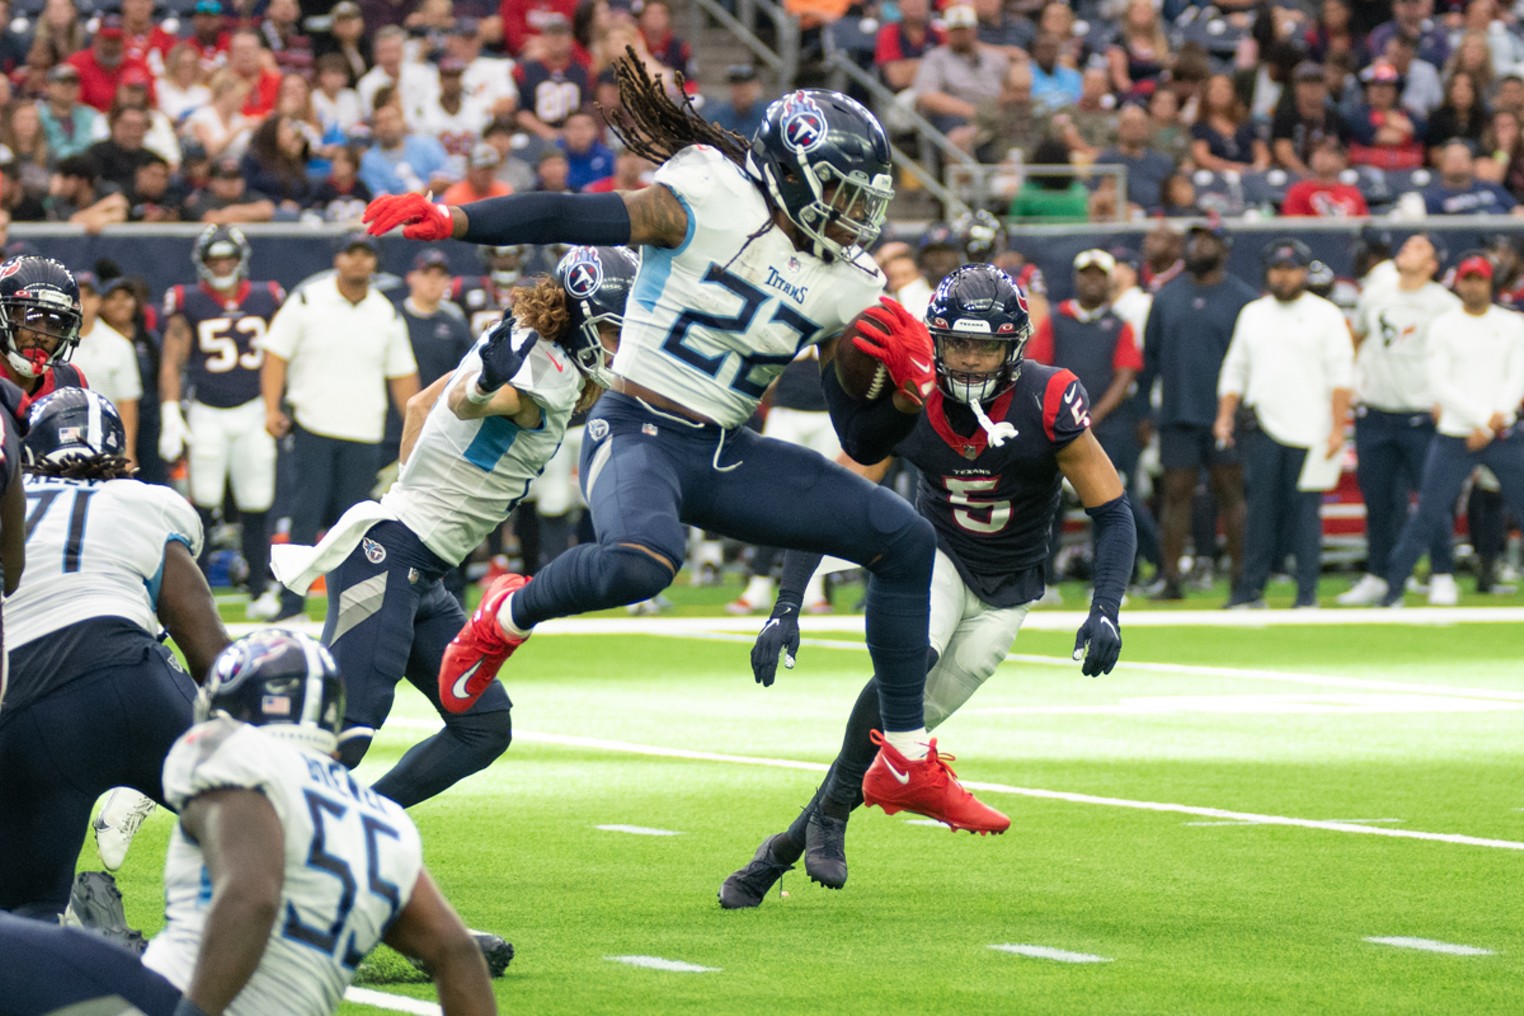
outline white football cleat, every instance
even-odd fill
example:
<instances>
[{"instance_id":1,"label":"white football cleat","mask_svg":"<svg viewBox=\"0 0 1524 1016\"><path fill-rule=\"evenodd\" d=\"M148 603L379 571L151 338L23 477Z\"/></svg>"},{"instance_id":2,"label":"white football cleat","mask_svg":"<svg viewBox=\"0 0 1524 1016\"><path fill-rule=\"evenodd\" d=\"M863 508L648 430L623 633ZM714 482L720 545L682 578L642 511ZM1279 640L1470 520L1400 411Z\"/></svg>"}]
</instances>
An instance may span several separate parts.
<instances>
[{"instance_id":1,"label":"white football cleat","mask_svg":"<svg viewBox=\"0 0 1524 1016\"><path fill-rule=\"evenodd\" d=\"M1350 589L1336 597L1336 602L1342 606L1378 606L1386 596L1388 589L1387 581L1375 575L1367 573Z\"/></svg>"},{"instance_id":2,"label":"white football cleat","mask_svg":"<svg viewBox=\"0 0 1524 1016\"><path fill-rule=\"evenodd\" d=\"M143 822L156 806L153 800L130 788L120 787L108 792L99 814L92 822L97 848L103 864L110 871L118 870L122 865L133 838Z\"/></svg>"},{"instance_id":3,"label":"white football cleat","mask_svg":"<svg viewBox=\"0 0 1524 1016\"><path fill-rule=\"evenodd\" d=\"M260 596L249 603L246 608L246 616L249 621L268 622L274 620L281 612L281 600L279 591L273 583Z\"/></svg>"},{"instance_id":4,"label":"white football cleat","mask_svg":"<svg viewBox=\"0 0 1524 1016\"><path fill-rule=\"evenodd\" d=\"M1434 574L1430 576L1428 596L1428 604L1436 606L1456 606L1459 601L1459 590L1453 574Z\"/></svg>"}]
</instances>

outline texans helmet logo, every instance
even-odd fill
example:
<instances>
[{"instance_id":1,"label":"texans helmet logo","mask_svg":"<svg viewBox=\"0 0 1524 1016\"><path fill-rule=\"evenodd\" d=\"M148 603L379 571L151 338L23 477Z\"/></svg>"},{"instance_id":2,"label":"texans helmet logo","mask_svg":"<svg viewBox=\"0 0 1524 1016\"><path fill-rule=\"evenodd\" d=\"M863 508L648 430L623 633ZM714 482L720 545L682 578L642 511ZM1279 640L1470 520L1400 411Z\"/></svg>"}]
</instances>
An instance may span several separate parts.
<instances>
[{"instance_id":1,"label":"texans helmet logo","mask_svg":"<svg viewBox=\"0 0 1524 1016\"><path fill-rule=\"evenodd\" d=\"M802 92L795 92L785 100L781 127L784 140L796 153L807 153L819 147L826 140L827 128L824 112L816 103Z\"/></svg>"},{"instance_id":2,"label":"texans helmet logo","mask_svg":"<svg viewBox=\"0 0 1524 1016\"><path fill-rule=\"evenodd\" d=\"M603 280L603 272L601 262L595 250L589 246L574 250L570 255L571 264L566 273L565 287L572 296L579 299L589 299L600 287Z\"/></svg>"},{"instance_id":3,"label":"texans helmet logo","mask_svg":"<svg viewBox=\"0 0 1524 1016\"><path fill-rule=\"evenodd\" d=\"M5 262L4 264L0 264L0 279L7 278L17 273L23 265L21 259L17 258Z\"/></svg>"}]
</instances>

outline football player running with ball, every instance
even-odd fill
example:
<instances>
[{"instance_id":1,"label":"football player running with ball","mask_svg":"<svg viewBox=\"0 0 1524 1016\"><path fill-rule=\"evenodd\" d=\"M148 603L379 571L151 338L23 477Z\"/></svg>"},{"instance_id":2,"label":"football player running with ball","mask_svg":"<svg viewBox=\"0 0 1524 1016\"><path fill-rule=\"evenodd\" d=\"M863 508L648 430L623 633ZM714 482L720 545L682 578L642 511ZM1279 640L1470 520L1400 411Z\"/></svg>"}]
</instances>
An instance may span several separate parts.
<instances>
[{"instance_id":1,"label":"football player running with ball","mask_svg":"<svg viewBox=\"0 0 1524 1016\"><path fill-rule=\"evenodd\" d=\"M373 234L403 226L408 238L497 244L568 242L641 245L643 254L614 368L614 386L595 407L588 422L579 474L600 541L561 554L530 581L512 574L496 581L444 657L439 695L451 709L466 710L489 688L500 667L540 621L647 600L670 585L685 556L688 525L751 542L835 554L869 570L866 643L873 658L885 744L866 778L876 800L980 832L1003 832L1010 820L967 793L930 743L921 714L927 655L928 595L935 545L932 527L897 496L810 451L758 436L744 427L772 379L808 344L825 343L828 362L846 325L867 310L853 344L885 365L892 397L858 403L827 369L822 382L844 448L859 462L877 462L914 426L923 401L935 387L930 339L923 325L891 300L879 302L885 279L862 249L879 235L892 193L889 145L882 128L869 111L838 92L797 91L771 104L751 144L701 119L686 100L678 106L632 55L616 65L623 113L614 128L628 148L660 164L653 188L612 194L508 196L450 208L411 194L378 198L365 213Z\"/></svg>"},{"instance_id":2,"label":"football player running with ball","mask_svg":"<svg viewBox=\"0 0 1524 1016\"><path fill-rule=\"evenodd\" d=\"M516 313L493 326L455 369L409 400L402 439L400 478L379 501L364 501L349 510L317 547L277 547L273 567L284 584L301 593L325 573L329 606L323 636L350 686L338 757L351 768L359 764L391 710L397 683L405 677L432 701L446 722L443 729L415 746L373 786L377 792L409 808L499 758L511 741L510 700L502 686L493 684L464 711L442 708L437 678L445 649L467 618L442 579L512 512L558 448L574 410L588 406L603 391L638 262L633 252L624 248L575 247L564 256L554 275L515 292Z\"/></svg>"},{"instance_id":3,"label":"football player running with ball","mask_svg":"<svg viewBox=\"0 0 1524 1016\"><path fill-rule=\"evenodd\" d=\"M1009 277L989 264L963 266L941 283L925 316L934 341L938 384L915 428L893 450L920 469L917 509L936 529L938 547L931 587L930 643L935 659L925 685L925 719L932 730L961 706L1005 659L1032 603L1041 597L1050 528L1064 478L1071 483L1095 524L1096 554L1092 608L1075 641L1075 654L1090 677L1111 671L1120 654L1119 609L1136 551L1134 523L1117 472L1090 430L1088 394L1071 371L1022 361L1022 353L1032 331L1025 297ZM879 697L871 679L853 709L841 751L809 806L789 828L764 840L752 861L729 877L718 893L722 907L758 907L766 893L803 853L810 879L830 888L842 888L847 876L844 842L847 819L859 802L875 803L861 776L873 761ZM771 686L780 657L792 668L800 639L797 621L803 589L820 558L795 552L787 555L778 601L752 652L755 680ZM862 471L872 480L884 475L890 463L888 459Z\"/></svg>"}]
</instances>

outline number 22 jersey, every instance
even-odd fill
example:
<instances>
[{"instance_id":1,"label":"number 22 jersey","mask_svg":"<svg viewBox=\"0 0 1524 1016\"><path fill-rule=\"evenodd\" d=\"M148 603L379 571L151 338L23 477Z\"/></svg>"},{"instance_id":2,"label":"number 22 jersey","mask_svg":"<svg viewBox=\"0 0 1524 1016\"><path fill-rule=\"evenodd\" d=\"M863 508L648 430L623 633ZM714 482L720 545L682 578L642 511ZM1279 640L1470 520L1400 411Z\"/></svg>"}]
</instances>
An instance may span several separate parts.
<instances>
[{"instance_id":1,"label":"number 22 jersey","mask_svg":"<svg viewBox=\"0 0 1524 1016\"><path fill-rule=\"evenodd\" d=\"M220 408L233 408L260 397L260 372L263 361L263 340L271 319L284 301L285 292L277 282L242 282L228 298L203 285L171 287L165 298L165 319L182 314L193 336L187 366L187 390L199 404Z\"/></svg>"}]
</instances>

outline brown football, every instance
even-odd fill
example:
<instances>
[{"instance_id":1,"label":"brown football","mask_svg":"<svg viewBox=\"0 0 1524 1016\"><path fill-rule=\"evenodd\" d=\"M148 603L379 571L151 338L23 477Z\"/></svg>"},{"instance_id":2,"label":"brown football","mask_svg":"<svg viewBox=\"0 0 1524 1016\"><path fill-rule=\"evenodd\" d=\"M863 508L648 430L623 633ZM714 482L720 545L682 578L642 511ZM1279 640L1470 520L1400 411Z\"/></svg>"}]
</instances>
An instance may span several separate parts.
<instances>
[{"instance_id":1,"label":"brown football","mask_svg":"<svg viewBox=\"0 0 1524 1016\"><path fill-rule=\"evenodd\" d=\"M891 394L893 390L886 368L881 362L858 349L851 340L859 333L864 315L860 314L849 322L836 343L834 363L839 383L846 394L856 401L874 401ZM870 324L868 330L869 335L882 339L882 331Z\"/></svg>"}]
</instances>

